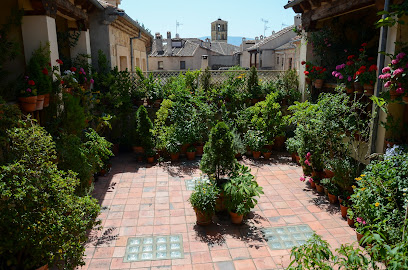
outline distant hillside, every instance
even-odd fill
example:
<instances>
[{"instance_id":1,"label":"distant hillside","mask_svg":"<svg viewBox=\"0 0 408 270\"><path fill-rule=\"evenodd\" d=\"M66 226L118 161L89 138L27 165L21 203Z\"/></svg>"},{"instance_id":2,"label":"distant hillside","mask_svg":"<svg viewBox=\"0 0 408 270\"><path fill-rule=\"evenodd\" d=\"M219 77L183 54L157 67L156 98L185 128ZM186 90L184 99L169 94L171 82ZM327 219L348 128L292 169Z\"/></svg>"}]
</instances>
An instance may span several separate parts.
<instances>
[{"instance_id":1,"label":"distant hillside","mask_svg":"<svg viewBox=\"0 0 408 270\"><path fill-rule=\"evenodd\" d=\"M242 38L244 37L230 36L228 38L228 43L236 46L240 46L242 42ZM207 37L199 37L199 39L204 40L207 38L212 38L209 36L205 36ZM253 38L247 38L247 40L253 40Z\"/></svg>"}]
</instances>

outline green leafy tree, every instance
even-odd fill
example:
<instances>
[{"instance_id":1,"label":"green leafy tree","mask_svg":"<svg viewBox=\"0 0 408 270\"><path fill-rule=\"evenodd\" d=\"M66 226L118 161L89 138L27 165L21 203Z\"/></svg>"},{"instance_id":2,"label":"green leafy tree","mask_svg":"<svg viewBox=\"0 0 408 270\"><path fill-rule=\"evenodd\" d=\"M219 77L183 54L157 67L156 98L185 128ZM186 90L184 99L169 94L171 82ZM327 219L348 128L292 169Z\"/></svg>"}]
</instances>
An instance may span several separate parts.
<instances>
[{"instance_id":1,"label":"green leafy tree","mask_svg":"<svg viewBox=\"0 0 408 270\"><path fill-rule=\"evenodd\" d=\"M219 184L222 177L227 175L234 170L237 161L235 157L235 153L233 145L233 136L230 131L227 125L223 122L219 122L210 132L209 141L205 144L204 149L204 153L200 165L202 171L207 174L214 178Z\"/></svg>"},{"instance_id":2,"label":"green leafy tree","mask_svg":"<svg viewBox=\"0 0 408 270\"><path fill-rule=\"evenodd\" d=\"M10 141L11 162L1 167L0 182L0 211L2 215L0 222L1 233L0 238L0 269L34 269L46 264L66 269L73 269L79 265L84 265L83 257L85 249L84 244L87 239L87 232L99 224L96 220L100 210L98 202L89 196L79 196L75 195L76 188L79 184L76 174L71 171L65 172L59 170L54 162L56 158L55 145L50 135L43 129L29 119L18 128L13 128L8 132Z\"/></svg>"},{"instance_id":3,"label":"green leafy tree","mask_svg":"<svg viewBox=\"0 0 408 270\"><path fill-rule=\"evenodd\" d=\"M153 134L152 129L153 131L153 125L149 117L146 109L144 106L140 106L136 113L136 119L137 123L136 132L137 140L143 148L144 147L147 151L147 149L151 149L154 147Z\"/></svg>"}]
</instances>

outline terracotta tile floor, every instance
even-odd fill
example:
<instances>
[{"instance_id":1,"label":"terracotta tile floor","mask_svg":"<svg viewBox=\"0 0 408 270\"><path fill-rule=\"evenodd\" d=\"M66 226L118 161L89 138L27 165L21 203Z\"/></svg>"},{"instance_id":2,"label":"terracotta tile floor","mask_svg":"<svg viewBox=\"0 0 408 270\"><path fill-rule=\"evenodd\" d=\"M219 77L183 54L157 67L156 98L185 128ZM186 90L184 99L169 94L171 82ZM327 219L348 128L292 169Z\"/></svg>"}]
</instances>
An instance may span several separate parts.
<instances>
[{"instance_id":1,"label":"terracotta tile floor","mask_svg":"<svg viewBox=\"0 0 408 270\"><path fill-rule=\"evenodd\" d=\"M276 155L269 161L254 161L247 159L240 161L251 168L259 184L263 187L265 194L261 196L259 203L242 226L231 225L228 216L214 216L214 224L207 227L200 227L195 224L195 214L188 201L191 191L187 191L185 180L200 176L198 160L194 162L166 163L153 166L136 162L131 154L123 154L113 159L113 168L108 176L99 178L95 185L94 195L102 205L101 219L104 230L91 233L85 256L86 265L82 269L225 269L279 269L288 266L290 250L269 250L262 228L307 224L335 248L344 243L351 243L355 241L355 233L341 217L339 207L330 205L327 200L310 189L308 185L298 180L302 172L300 167L291 162L289 157L284 154ZM180 259L136 262L127 263L123 262L128 237L156 235L178 234L183 236L184 258Z\"/></svg>"}]
</instances>

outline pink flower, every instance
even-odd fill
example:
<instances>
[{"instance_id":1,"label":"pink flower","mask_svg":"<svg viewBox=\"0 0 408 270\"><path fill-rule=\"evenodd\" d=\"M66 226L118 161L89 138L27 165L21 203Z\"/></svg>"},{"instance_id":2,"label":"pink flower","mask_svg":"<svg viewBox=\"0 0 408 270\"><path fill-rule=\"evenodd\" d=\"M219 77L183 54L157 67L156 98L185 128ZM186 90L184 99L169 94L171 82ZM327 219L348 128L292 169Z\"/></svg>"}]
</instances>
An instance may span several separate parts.
<instances>
[{"instance_id":1,"label":"pink flower","mask_svg":"<svg viewBox=\"0 0 408 270\"><path fill-rule=\"evenodd\" d=\"M90 82L92 85L94 83L94 79L91 79Z\"/></svg>"},{"instance_id":2,"label":"pink flower","mask_svg":"<svg viewBox=\"0 0 408 270\"><path fill-rule=\"evenodd\" d=\"M306 155L306 159L309 159L311 157L311 153L309 151Z\"/></svg>"},{"instance_id":3,"label":"pink flower","mask_svg":"<svg viewBox=\"0 0 408 270\"><path fill-rule=\"evenodd\" d=\"M311 166L311 162L310 164L309 160L305 160L304 163L309 166Z\"/></svg>"},{"instance_id":4,"label":"pink flower","mask_svg":"<svg viewBox=\"0 0 408 270\"><path fill-rule=\"evenodd\" d=\"M309 183L315 182L313 180L313 178L309 178Z\"/></svg>"},{"instance_id":5,"label":"pink flower","mask_svg":"<svg viewBox=\"0 0 408 270\"><path fill-rule=\"evenodd\" d=\"M33 91L29 88L27 88L26 90L27 92L31 92Z\"/></svg>"},{"instance_id":6,"label":"pink flower","mask_svg":"<svg viewBox=\"0 0 408 270\"><path fill-rule=\"evenodd\" d=\"M391 74L390 73L386 73L381 75L380 74L379 78L385 80L391 78Z\"/></svg>"},{"instance_id":7,"label":"pink flower","mask_svg":"<svg viewBox=\"0 0 408 270\"><path fill-rule=\"evenodd\" d=\"M344 79L343 75L340 74L339 77L340 80Z\"/></svg>"},{"instance_id":8,"label":"pink flower","mask_svg":"<svg viewBox=\"0 0 408 270\"><path fill-rule=\"evenodd\" d=\"M306 180L305 176L301 176L303 177L300 177L300 181L303 182Z\"/></svg>"},{"instance_id":9,"label":"pink flower","mask_svg":"<svg viewBox=\"0 0 408 270\"><path fill-rule=\"evenodd\" d=\"M352 78L351 76L348 76L348 81L351 82Z\"/></svg>"},{"instance_id":10,"label":"pink flower","mask_svg":"<svg viewBox=\"0 0 408 270\"><path fill-rule=\"evenodd\" d=\"M400 87L396 89L396 92L400 94L404 93L404 89Z\"/></svg>"},{"instance_id":11,"label":"pink flower","mask_svg":"<svg viewBox=\"0 0 408 270\"><path fill-rule=\"evenodd\" d=\"M384 85L385 88L389 88L391 85L391 81L387 81Z\"/></svg>"},{"instance_id":12,"label":"pink flower","mask_svg":"<svg viewBox=\"0 0 408 270\"><path fill-rule=\"evenodd\" d=\"M366 221L359 217L357 217L356 221L361 224L366 225Z\"/></svg>"},{"instance_id":13,"label":"pink flower","mask_svg":"<svg viewBox=\"0 0 408 270\"><path fill-rule=\"evenodd\" d=\"M391 71L391 68L389 67L385 67L382 69L382 73L387 73Z\"/></svg>"},{"instance_id":14,"label":"pink flower","mask_svg":"<svg viewBox=\"0 0 408 270\"><path fill-rule=\"evenodd\" d=\"M399 63L399 60L397 59L395 59L390 62L392 63L390 64L395 65Z\"/></svg>"},{"instance_id":15,"label":"pink flower","mask_svg":"<svg viewBox=\"0 0 408 270\"><path fill-rule=\"evenodd\" d=\"M406 56L407 55L403 52L399 53L396 57L396 59L400 60Z\"/></svg>"},{"instance_id":16,"label":"pink flower","mask_svg":"<svg viewBox=\"0 0 408 270\"><path fill-rule=\"evenodd\" d=\"M404 69L403 68L399 68L395 70L393 74L395 76L402 74L404 71Z\"/></svg>"},{"instance_id":17,"label":"pink flower","mask_svg":"<svg viewBox=\"0 0 408 270\"><path fill-rule=\"evenodd\" d=\"M337 78L342 74L338 72L337 72L335 76Z\"/></svg>"},{"instance_id":18,"label":"pink flower","mask_svg":"<svg viewBox=\"0 0 408 270\"><path fill-rule=\"evenodd\" d=\"M337 71L333 71L332 74L332 76L335 76L337 73Z\"/></svg>"}]
</instances>

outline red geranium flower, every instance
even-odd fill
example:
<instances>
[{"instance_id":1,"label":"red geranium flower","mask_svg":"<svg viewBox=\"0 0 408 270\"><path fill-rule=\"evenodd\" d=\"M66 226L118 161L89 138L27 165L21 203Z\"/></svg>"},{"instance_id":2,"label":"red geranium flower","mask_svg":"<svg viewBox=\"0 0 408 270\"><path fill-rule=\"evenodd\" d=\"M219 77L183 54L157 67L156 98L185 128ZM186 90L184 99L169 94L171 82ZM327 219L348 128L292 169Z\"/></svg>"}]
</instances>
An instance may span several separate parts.
<instances>
[{"instance_id":1,"label":"red geranium flower","mask_svg":"<svg viewBox=\"0 0 408 270\"><path fill-rule=\"evenodd\" d=\"M376 59L373 57L368 57L368 59L366 60L370 61L374 61Z\"/></svg>"},{"instance_id":2,"label":"red geranium flower","mask_svg":"<svg viewBox=\"0 0 408 270\"><path fill-rule=\"evenodd\" d=\"M354 64L354 62L353 61L349 61L345 64L349 66L350 66Z\"/></svg>"},{"instance_id":3,"label":"red geranium flower","mask_svg":"<svg viewBox=\"0 0 408 270\"><path fill-rule=\"evenodd\" d=\"M44 68L42 71L42 72L44 75L48 75L49 73L47 68Z\"/></svg>"},{"instance_id":4,"label":"red geranium flower","mask_svg":"<svg viewBox=\"0 0 408 270\"><path fill-rule=\"evenodd\" d=\"M35 84L36 83L32 80L29 80L28 83L29 85L34 86Z\"/></svg>"},{"instance_id":5,"label":"red geranium flower","mask_svg":"<svg viewBox=\"0 0 408 270\"><path fill-rule=\"evenodd\" d=\"M306 64L306 61L302 61L301 64L304 65Z\"/></svg>"},{"instance_id":6,"label":"red geranium flower","mask_svg":"<svg viewBox=\"0 0 408 270\"><path fill-rule=\"evenodd\" d=\"M61 65L63 65L63 61L59 59L57 59L56 62Z\"/></svg>"},{"instance_id":7,"label":"red geranium flower","mask_svg":"<svg viewBox=\"0 0 408 270\"><path fill-rule=\"evenodd\" d=\"M369 69L369 72L377 71L377 69L378 69L376 65L371 65Z\"/></svg>"},{"instance_id":8,"label":"red geranium flower","mask_svg":"<svg viewBox=\"0 0 408 270\"><path fill-rule=\"evenodd\" d=\"M367 43L364 43L360 46L365 47L367 46Z\"/></svg>"},{"instance_id":9,"label":"red geranium flower","mask_svg":"<svg viewBox=\"0 0 408 270\"><path fill-rule=\"evenodd\" d=\"M64 81L62 79L60 83L63 84L64 84Z\"/></svg>"},{"instance_id":10,"label":"red geranium flower","mask_svg":"<svg viewBox=\"0 0 408 270\"><path fill-rule=\"evenodd\" d=\"M355 56L356 55L350 55L349 57L348 55L348 60L352 60Z\"/></svg>"},{"instance_id":11,"label":"red geranium flower","mask_svg":"<svg viewBox=\"0 0 408 270\"><path fill-rule=\"evenodd\" d=\"M362 48L360 48L359 51L362 52L365 50Z\"/></svg>"},{"instance_id":12,"label":"red geranium flower","mask_svg":"<svg viewBox=\"0 0 408 270\"><path fill-rule=\"evenodd\" d=\"M306 75L309 75L309 71L304 71L305 76Z\"/></svg>"},{"instance_id":13,"label":"red geranium flower","mask_svg":"<svg viewBox=\"0 0 408 270\"><path fill-rule=\"evenodd\" d=\"M75 67L71 67L71 69L70 69L72 72L76 72L77 69Z\"/></svg>"}]
</instances>

